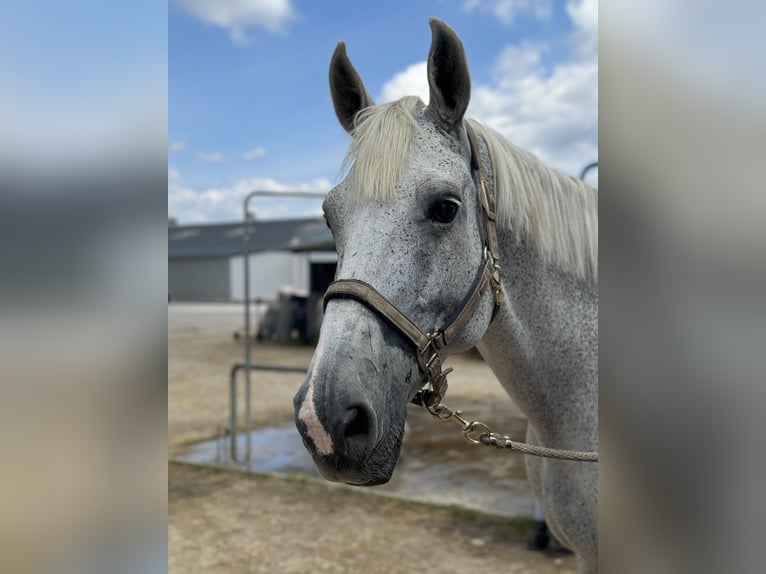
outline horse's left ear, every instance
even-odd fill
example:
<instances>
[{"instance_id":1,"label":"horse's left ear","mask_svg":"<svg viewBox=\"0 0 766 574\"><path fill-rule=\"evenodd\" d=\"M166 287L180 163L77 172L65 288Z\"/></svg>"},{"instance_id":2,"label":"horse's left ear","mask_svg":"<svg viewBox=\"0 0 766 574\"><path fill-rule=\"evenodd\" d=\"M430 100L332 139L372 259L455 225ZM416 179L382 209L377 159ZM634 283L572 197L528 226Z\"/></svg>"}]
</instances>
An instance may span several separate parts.
<instances>
[{"instance_id":1,"label":"horse's left ear","mask_svg":"<svg viewBox=\"0 0 766 574\"><path fill-rule=\"evenodd\" d=\"M470 77L464 49L461 41L453 30L442 21L432 17L429 21L432 31L432 42L427 64L428 78L430 93L429 107L438 114L440 118L450 125L456 125L462 120L470 99Z\"/></svg>"}]
</instances>

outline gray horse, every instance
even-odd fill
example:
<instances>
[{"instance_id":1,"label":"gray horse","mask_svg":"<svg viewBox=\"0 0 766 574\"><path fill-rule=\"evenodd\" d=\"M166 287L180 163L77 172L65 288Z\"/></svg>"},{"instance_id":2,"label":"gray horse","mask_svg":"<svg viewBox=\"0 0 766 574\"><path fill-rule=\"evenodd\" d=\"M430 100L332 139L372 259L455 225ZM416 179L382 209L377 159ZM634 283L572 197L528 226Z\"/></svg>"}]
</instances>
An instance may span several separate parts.
<instances>
[{"instance_id":1,"label":"gray horse","mask_svg":"<svg viewBox=\"0 0 766 574\"><path fill-rule=\"evenodd\" d=\"M463 307L477 277L476 269L486 257L486 229L477 171L483 175L496 206L497 254L502 272L502 303L499 307L491 289L479 290L470 314L440 350L441 357L476 346L506 390L529 419L528 441L543 446L586 451L597 450L598 278L598 225L597 192L580 181L545 166L532 155L511 145L497 132L464 116L470 97L470 78L463 47L457 35L443 22L431 18L432 43L428 60L429 105L413 97L375 106L340 42L330 64L330 84L335 110L342 126L354 137L346 160L346 178L325 198L324 213L335 239L339 258L336 281L368 285L414 324L435 331ZM378 310L351 296L328 299L319 341L306 379L295 398L296 425L321 474L329 480L371 486L389 481L400 453L407 404L423 383L423 365L411 341ZM597 572L597 464L527 457L527 472L553 533L576 553L581 573Z\"/></svg>"}]
</instances>

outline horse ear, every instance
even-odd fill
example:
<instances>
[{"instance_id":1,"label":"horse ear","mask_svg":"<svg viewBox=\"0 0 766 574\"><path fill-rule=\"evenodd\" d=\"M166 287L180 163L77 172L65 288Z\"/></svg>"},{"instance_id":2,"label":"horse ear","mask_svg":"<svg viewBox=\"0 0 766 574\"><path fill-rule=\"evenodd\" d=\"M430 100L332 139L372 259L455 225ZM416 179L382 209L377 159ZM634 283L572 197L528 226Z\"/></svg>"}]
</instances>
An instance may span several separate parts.
<instances>
[{"instance_id":1,"label":"horse ear","mask_svg":"<svg viewBox=\"0 0 766 574\"><path fill-rule=\"evenodd\" d=\"M358 73L350 61L346 52L345 43L341 41L337 45L331 60L329 73L330 89L334 107L339 121L343 127L348 133L352 134L355 126L354 121L356 114L363 109L376 104L366 90Z\"/></svg>"},{"instance_id":2,"label":"horse ear","mask_svg":"<svg viewBox=\"0 0 766 574\"><path fill-rule=\"evenodd\" d=\"M462 120L470 99L470 77L464 49L461 41L453 30L442 21L432 17L429 21L432 32L432 42L427 64L428 78L430 93L429 107L435 111L448 125L456 125Z\"/></svg>"}]
</instances>

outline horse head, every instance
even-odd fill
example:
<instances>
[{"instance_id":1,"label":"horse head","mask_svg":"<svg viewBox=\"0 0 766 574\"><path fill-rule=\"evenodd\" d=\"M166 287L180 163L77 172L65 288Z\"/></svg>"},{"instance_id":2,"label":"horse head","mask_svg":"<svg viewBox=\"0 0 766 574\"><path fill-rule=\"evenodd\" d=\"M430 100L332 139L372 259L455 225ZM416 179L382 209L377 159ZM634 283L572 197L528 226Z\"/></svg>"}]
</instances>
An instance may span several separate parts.
<instances>
[{"instance_id":1,"label":"horse head","mask_svg":"<svg viewBox=\"0 0 766 574\"><path fill-rule=\"evenodd\" d=\"M362 282L378 292L424 332L433 333L454 319L455 312L463 308L486 258L482 205L472 158L480 157L480 150L472 148L463 120L470 96L470 78L462 44L456 34L440 20L431 19L432 41L427 65L430 96L428 106L413 96L377 107L348 58L344 44L339 42L330 64L330 85L335 111L342 126L352 136L345 179L328 194L323 206L325 218L334 236L338 254L337 280ZM328 479L360 485L382 484L390 480L400 452L407 405L423 383L423 366L411 341L377 310L353 298L334 297L328 300L317 347L306 379L294 399L296 425L320 472ZM469 316L440 351L442 356L470 348L481 339L490 323L495 303L489 288L479 294Z\"/></svg>"}]
</instances>

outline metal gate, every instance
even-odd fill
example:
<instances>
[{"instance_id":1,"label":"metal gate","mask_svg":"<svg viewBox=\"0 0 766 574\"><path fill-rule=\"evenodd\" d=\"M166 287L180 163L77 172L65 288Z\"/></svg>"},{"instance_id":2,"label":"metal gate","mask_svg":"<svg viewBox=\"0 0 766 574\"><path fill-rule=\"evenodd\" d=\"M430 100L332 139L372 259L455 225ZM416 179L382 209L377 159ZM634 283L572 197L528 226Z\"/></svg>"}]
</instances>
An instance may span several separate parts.
<instances>
[{"instance_id":1,"label":"metal gate","mask_svg":"<svg viewBox=\"0 0 766 574\"><path fill-rule=\"evenodd\" d=\"M255 197L306 198L321 199L325 198L325 193L294 191L277 192L273 191L253 191L246 196L243 202L243 247L244 271L244 362L233 364L230 370L229 392L230 396L230 417L228 431L230 441L229 450L230 462L249 467L251 460L251 433L252 429L251 414L251 370L307 373L307 367L297 366L286 366L252 363L252 334L250 304L250 267L249 263L251 222L255 219L249 208L250 200ZM240 371L244 372L245 387L244 392L245 405L244 410L244 429L246 440L246 444L244 456L240 458L237 451L237 426L238 422L237 405L237 376Z\"/></svg>"}]
</instances>

